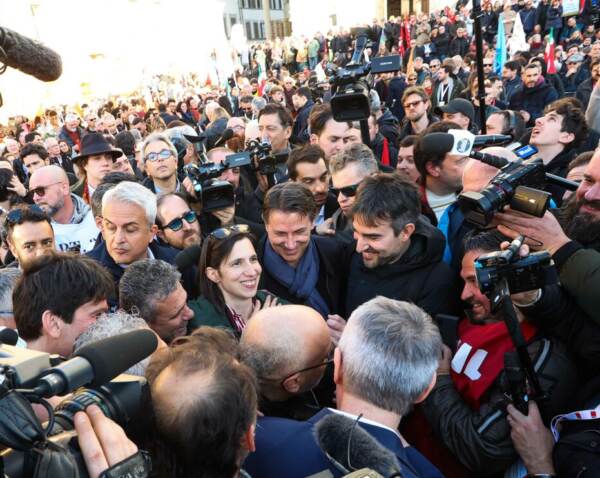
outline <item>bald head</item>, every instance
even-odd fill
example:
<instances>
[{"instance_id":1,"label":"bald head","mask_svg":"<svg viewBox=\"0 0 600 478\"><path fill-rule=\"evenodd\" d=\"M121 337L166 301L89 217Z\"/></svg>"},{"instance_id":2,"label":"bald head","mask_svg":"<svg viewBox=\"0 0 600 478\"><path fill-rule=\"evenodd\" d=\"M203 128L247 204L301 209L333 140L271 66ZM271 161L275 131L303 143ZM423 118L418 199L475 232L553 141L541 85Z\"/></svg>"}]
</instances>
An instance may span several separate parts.
<instances>
[{"instance_id":1,"label":"bald head","mask_svg":"<svg viewBox=\"0 0 600 478\"><path fill-rule=\"evenodd\" d=\"M285 305L262 309L248 323L243 332L240 344L242 359L255 370L260 383L271 381L275 383L300 370L319 365L327 358L330 348L330 338L327 326L321 315L312 308L300 305ZM309 372L298 374L299 386L291 392L298 393L303 392L314 386L314 378ZM315 369L320 379L325 367Z\"/></svg>"},{"instance_id":2,"label":"bald head","mask_svg":"<svg viewBox=\"0 0 600 478\"><path fill-rule=\"evenodd\" d=\"M65 172L61 167L54 165L50 165L39 168L32 173L29 183L29 188L33 193L33 198L34 202L48 213L52 217L58 220L55 216L58 214L60 219L63 215L70 216L66 219L69 219L72 212L72 201L70 195L70 191L68 178Z\"/></svg>"},{"instance_id":3,"label":"bald head","mask_svg":"<svg viewBox=\"0 0 600 478\"><path fill-rule=\"evenodd\" d=\"M499 169L475 159L470 159L463 171L463 176L462 180L463 188L462 192L479 192L485 188L493 177L498 174ZM515 161L519 158L513 152L501 147L488 147L480 152L504 158L510 161Z\"/></svg>"}]
</instances>

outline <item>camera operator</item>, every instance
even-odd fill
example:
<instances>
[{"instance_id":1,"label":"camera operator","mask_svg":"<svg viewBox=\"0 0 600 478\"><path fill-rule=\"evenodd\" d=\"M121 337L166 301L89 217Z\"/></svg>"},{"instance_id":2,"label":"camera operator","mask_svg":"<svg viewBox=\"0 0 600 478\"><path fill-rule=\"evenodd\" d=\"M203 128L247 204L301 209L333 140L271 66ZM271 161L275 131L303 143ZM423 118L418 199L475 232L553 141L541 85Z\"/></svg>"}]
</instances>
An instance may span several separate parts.
<instances>
[{"instance_id":1,"label":"camera operator","mask_svg":"<svg viewBox=\"0 0 600 478\"><path fill-rule=\"evenodd\" d=\"M313 309L300 305L282 305L261 310L255 314L244 329L240 341L241 359L255 371L260 387L260 398L259 409L265 416L275 416L300 420L305 420L317 413L324 404L319 402L313 390L320 382L326 369L331 348L331 341L328 328L321 315ZM329 401L334 396L332 392Z\"/></svg>"},{"instance_id":2,"label":"camera operator","mask_svg":"<svg viewBox=\"0 0 600 478\"><path fill-rule=\"evenodd\" d=\"M573 206L566 208L560 222L552 213L548 212L541 218L526 215L507 208L504 212L495 214L499 231L510 238L514 238L521 234L530 239L531 248L548 250L551 254L560 274L560 281L565 290L574 297L578 305L594 320L600 324L600 299L598 292L600 285L600 251L600 150L596 150L585 170L584 177L575 194Z\"/></svg>"},{"instance_id":3,"label":"camera operator","mask_svg":"<svg viewBox=\"0 0 600 478\"><path fill-rule=\"evenodd\" d=\"M435 382L435 369L438 363L441 344L439 332L428 315L413 304L377 297L359 307L351 316L334 353L334 380L336 385L337 409L326 408L305 422L271 417L259 417L256 430L256 451L246 459L245 468L251 475L266 478L285 476L289 478L301 478L327 470L340 477L340 471L333 465L315 439L315 427L320 420L331 415L343 415L357 422L356 426L374 438L401 463L403 478L431 477L435 478L443 476L415 448L411 447L397 431L401 421L412 405L425 399ZM346 444L350 437L339 430L340 447L346 457ZM367 457L352 457L353 462Z\"/></svg>"},{"instance_id":4,"label":"camera operator","mask_svg":"<svg viewBox=\"0 0 600 478\"><path fill-rule=\"evenodd\" d=\"M470 305L467 319L463 319L458 325L458 338L460 346L453 357L449 348L445 346L438 372L438 380L430 396L424 403L424 412L436 434L463 465L476 474L503 473L517 458L510 437L510 431L504 410L503 359L505 352L515 350L501 313L492 313L490 300L479 289L476 279L475 261L480 255L499 250L503 238L495 230L468 236L465 241L461 275L465 283L461 298ZM559 342L545 338L535 326L523 321L524 317L517 309L517 316L533 363L543 391L549 395L546 404L548 418L566 409L576 385L576 369ZM526 304L535 301L540 291L533 291L512 296L515 304Z\"/></svg>"},{"instance_id":5,"label":"camera operator","mask_svg":"<svg viewBox=\"0 0 600 478\"><path fill-rule=\"evenodd\" d=\"M265 106L258 115L259 131L262 138L268 139L272 147L272 154L289 152L293 146L289 143L292 131L293 120L289 112L283 106L272 103Z\"/></svg>"},{"instance_id":6,"label":"camera operator","mask_svg":"<svg viewBox=\"0 0 600 478\"><path fill-rule=\"evenodd\" d=\"M30 263L17 283L13 295L13 304L14 316L19 334L28 344L28 348L52 354L57 354L67 357L72 353L75 339L94 322L100 314L108 310L107 299L113 292L113 282L108 272L94 261L86 257L54 253L43 256Z\"/></svg>"}]
</instances>

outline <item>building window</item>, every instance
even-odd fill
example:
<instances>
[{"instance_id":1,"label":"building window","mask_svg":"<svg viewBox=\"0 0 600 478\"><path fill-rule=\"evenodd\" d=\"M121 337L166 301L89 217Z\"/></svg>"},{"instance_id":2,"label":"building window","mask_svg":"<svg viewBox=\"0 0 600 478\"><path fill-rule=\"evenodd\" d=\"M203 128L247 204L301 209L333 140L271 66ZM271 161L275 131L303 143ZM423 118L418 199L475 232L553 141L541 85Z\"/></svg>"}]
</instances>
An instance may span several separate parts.
<instances>
[{"instance_id":1,"label":"building window","mask_svg":"<svg viewBox=\"0 0 600 478\"><path fill-rule=\"evenodd\" d=\"M259 26L257 22L253 22L253 30L254 36L253 34L253 39L259 39L260 37L259 30Z\"/></svg>"},{"instance_id":2,"label":"building window","mask_svg":"<svg viewBox=\"0 0 600 478\"><path fill-rule=\"evenodd\" d=\"M253 39L252 33L251 24L250 22L245 22L246 32L246 36L249 40Z\"/></svg>"},{"instance_id":3,"label":"building window","mask_svg":"<svg viewBox=\"0 0 600 478\"><path fill-rule=\"evenodd\" d=\"M262 0L256 0L257 6L258 9L262 9Z\"/></svg>"},{"instance_id":4,"label":"building window","mask_svg":"<svg viewBox=\"0 0 600 478\"><path fill-rule=\"evenodd\" d=\"M278 4L278 9L281 10L283 9L282 4L282 0L277 0Z\"/></svg>"},{"instance_id":5,"label":"building window","mask_svg":"<svg viewBox=\"0 0 600 478\"><path fill-rule=\"evenodd\" d=\"M261 39L265 39L265 26L264 22L260 22L260 37Z\"/></svg>"},{"instance_id":6,"label":"building window","mask_svg":"<svg viewBox=\"0 0 600 478\"><path fill-rule=\"evenodd\" d=\"M232 26L236 24L237 24L237 17L235 15L231 15L230 18L230 25Z\"/></svg>"}]
</instances>

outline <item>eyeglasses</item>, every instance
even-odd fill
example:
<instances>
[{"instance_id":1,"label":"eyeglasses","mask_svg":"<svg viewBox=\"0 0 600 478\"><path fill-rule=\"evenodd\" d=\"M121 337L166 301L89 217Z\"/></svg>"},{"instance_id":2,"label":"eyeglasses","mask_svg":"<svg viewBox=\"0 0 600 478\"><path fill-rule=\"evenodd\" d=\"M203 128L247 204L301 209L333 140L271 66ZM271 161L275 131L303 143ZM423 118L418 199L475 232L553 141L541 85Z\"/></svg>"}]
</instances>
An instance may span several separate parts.
<instances>
[{"instance_id":1,"label":"eyeglasses","mask_svg":"<svg viewBox=\"0 0 600 478\"><path fill-rule=\"evenodd\" d=\"M160 159L164 160L168 159L172 156L172 152L168 149L164 149L157 153L153 152L148 153L146 156L146 160L152 162L158 161Z\"/></svg>"},{"instance_id":2,"label":"eyeglasses","mask_svg":"<svg viewBox=\"0 0 600 478\"><path fill-rule=\"evenodd\" d=\"M209 236L219 240L222 240L236 233L249 233L250 229L248 225L241 224L239 225L235 225L218 229L210 233Z\"/></svg>"},{"instance_id":3,"label":"eyeglasses","mask_svg":"<svg viewBox=\"0 0 600 478\"><path fill-rule=\"evenodd\" d=\"M356 185L352 185L340 188L331 188L331 192L337 197L340 193L344 195L346 197L353 197L357 194L357 190L359 186L359 184L354 184Z\"/></svg>"},{"instance_id":4,"label":"eyeglasses","mask_svg":"<svg viewBox=\"0 0 600 478\"><path fill-rule=\"evenodd\" d=\"M29 211L37 213L46 216L46 214L42 208L36 205L32 205L27 207L14 209L9 212L6 217L6 221L8 225L13 225L11 226L17 225L22 223L24 214L25 211Z\"/></svg>"},{"instance_id":5,"label":"eyeglasses","mask_svg":"<svg viewBox=\"0 0 600 478\"><path fill-rule=\"evenodd\" d=\"M287 376L282 379L277 379L269 378L261 379L261 381L266 382L279 382L280 386L284 388L284 385L287 380L294 375L298 374L312 370L322 367L326 367L334 362L333 359L328 359L316 365L299 370L287 375Z\"/></svg>"},{"instance_id":6,"label":"eyeglasses","mask_svg":"<svg viewBox=\"0 0 600 478\"><path fill-rule=\"evenodd\" d=\"M41 186L29 190L29 193L31 196L36 195L39 197L41 197L45 196L46 190L51 186L59 184L62 184L62 182L56 182L45 186Z\"/></svg>"},{"instance_id":7,"label":"eyeglasses","mask_svg":"<svg viewBox=\"0 0 600 478\"><path fill-rule=\"evenodd\" d=\"M491 67L494 66L490 63L486 63L482 66L487 67Z\"/></svg>"},{"instance_id":8,"label":"eyeglasses","mask_svg":"<svg viewBox=\"0 0 600 478\"><path fill-rule=\"evenodd\" d=\"M438 68L442 65L436 64L430 64L430 68Z\"/></svg>"},{"instance_id":9,"label":"eyeglasses","mask_svg":"<svg viewBox=\"0 0 600 478\"><path fill-rule=\"evenodd\" d=\"M416 107L420 104L423 103L423 100L418 100L412 102L406 103L403 105L405 109L408 109Z\"/></svg>"},{"instance_id":10,"label":"eyeglasses","mask_svg":"<svg viewBox=\"0 0 600 478\"><path fill-rule=\"evenodd\" d=\"M197 221L197 216L195 212L191 210L189 210L181 216L172 220L166 225L162 228L163 230L167 228L171 229L172 231L176 232L182 229L184 219L189 225Z\"/></svg>"}]
</instances>

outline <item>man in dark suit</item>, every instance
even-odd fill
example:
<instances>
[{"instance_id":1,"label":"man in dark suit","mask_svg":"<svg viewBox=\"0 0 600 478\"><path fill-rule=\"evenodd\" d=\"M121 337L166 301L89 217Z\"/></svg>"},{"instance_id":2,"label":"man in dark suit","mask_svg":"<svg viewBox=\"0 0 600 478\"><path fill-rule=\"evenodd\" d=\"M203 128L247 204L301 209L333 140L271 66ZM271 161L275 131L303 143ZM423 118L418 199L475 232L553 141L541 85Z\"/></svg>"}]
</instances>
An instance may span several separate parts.
<instances>
[{"instance_id":1,"label":"man in dark suit","mask_svg":"<svg viewBox=\"0 0 600 478\"><path fill-rule=\"evenodd\" d=\"M327 470L337 477L342 475L319 446L315 433L315 425L327 415L340 414L354 420L382 446L394 454L401 468L403 478L434 477L443 476L420 453L406 443L397 431L401 419L413 404L424 400L434 385L441 342L439 332L429 316L415 305L386 298L378 297L364 304L353 313L334 353L334 373L338 410L325 409L306 422L269 417L259 417L256 429L256 451L245 460L244 469L253 476L267 478L284 476L288 478L305 477ZM348 440L350 435L342 432L339 439Z\"/></svg>"}]
</instances>

